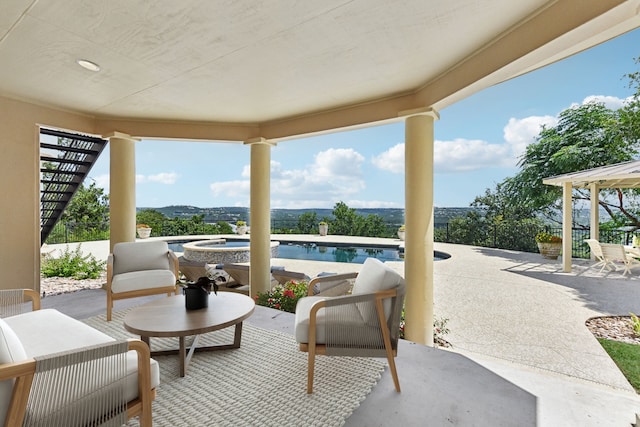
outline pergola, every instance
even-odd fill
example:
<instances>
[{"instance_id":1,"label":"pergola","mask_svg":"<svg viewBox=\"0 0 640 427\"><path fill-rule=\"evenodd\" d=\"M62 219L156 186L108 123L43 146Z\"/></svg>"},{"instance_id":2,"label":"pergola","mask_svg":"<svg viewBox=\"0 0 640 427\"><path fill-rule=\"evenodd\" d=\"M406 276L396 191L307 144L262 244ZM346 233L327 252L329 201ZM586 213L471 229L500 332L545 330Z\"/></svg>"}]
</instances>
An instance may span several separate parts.
<instances>
[{"instance_id":1,"label":"pergola","mask_svg":"<svg viewBox=\"0 0 640 427\"><path fill-rule=\"evenodd\" d=\"M270 148L280 142L317 134L393 122L405 123L406 333L410 340L426 344L433 342L433 168L434 126L440 110L480 90L537 69L640 27L640 0L329 0L325 1L199 0L172 2L60 0L3 0L0 26L0 180L4 183L0 219L0 271L21 281L4 280L0 287L39 287L40 254L39 213L39 127L43 126L110 138L110 174L111 243L135 240L135 142L143 138L245 144L250 152L251 294L267 289L269 281L270 251Z\"/></svg>"},{"instance_id":2,"label":"pergola","mask_svg":"<svg viewBox=\"0 0 640 427\"><path fill-rule=\"evenodd\" d=\"M630 161L613 165L565 174L544 179L543 184L561 186L563 190L563 233L563 244L562 257L563 271L570 272L572 268L572 192L572 188L588 188L590 192L590 239L599 240L599 189L632 188L640 188L640 161Z\"/></svg>"}]
</instances>

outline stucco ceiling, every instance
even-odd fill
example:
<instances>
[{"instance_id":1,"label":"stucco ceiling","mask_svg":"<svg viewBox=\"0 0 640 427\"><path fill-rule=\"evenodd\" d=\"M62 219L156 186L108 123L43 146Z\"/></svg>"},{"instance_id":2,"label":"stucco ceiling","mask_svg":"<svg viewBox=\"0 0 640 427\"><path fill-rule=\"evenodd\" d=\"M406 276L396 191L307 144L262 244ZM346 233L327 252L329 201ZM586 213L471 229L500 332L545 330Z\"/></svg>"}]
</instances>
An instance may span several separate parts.
<instances>
[{"instance_id":1,"label":"stucco ceiling","mask_svg":"<svg viewBox=\"0 0 640 427\"><path fill-rule=\"evenodd\" d=\"M607 0L397 0L325 0L321 1L267 0L184 0L180 1L88 0L2 0L0 18L0 95L101 117L147 120L255 124L276 123L300 117L361 109L362 115L345 124L389 119L401 109L427 107L443 108L463 96L607 40L640 25L638 18L639 1ZM98 73L79 68L76 59L87 59L101 65ZM380 108L365 113L365 106L380 104ZM395 107L384 110L389 101Z\"/></svg>"}]
</instances>

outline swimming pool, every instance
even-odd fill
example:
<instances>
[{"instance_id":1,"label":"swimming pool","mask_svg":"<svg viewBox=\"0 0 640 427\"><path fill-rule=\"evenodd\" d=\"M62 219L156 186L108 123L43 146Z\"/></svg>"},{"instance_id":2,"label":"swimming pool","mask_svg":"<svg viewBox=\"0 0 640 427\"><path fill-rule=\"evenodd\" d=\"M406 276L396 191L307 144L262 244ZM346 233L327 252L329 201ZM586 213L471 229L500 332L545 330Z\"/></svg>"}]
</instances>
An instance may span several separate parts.
<instances>
[{"instance_id":1,"label":"swimming pool","mask_svg":"<svg viewBox=\"0 0 640 427\"><path fill-rule=\"evenodd\" d=\"M373 257L383 261L403 261L400 252L396 249L368 247L344 246L324 246L313 244L281 244L278 250L278 258L320 261L355 263L363 263L369 257Z\"/></svg>"},{"instance_id":2,"label":"swimming pool","mask_svg":"<svg viewBox=\"0 0 640 427\"><path fill-rule=\"evenodd\" d=\"M289 242L280 242L277 258L319 261L354 263L363 263L366 258L373 257L385 261L404 261L404 254L396 248L374 247L346 246L327 246L310 243L305 244ZM184 250L182 244L192 242L194 240L168 241L169 248L173 251L181 254ZM249 241L237 241L227 240L226 246L245 247L249 245ZM444 252L434 251L434 260L440 260L449 258L450 256Z\"/></svg>"}]
</instances>

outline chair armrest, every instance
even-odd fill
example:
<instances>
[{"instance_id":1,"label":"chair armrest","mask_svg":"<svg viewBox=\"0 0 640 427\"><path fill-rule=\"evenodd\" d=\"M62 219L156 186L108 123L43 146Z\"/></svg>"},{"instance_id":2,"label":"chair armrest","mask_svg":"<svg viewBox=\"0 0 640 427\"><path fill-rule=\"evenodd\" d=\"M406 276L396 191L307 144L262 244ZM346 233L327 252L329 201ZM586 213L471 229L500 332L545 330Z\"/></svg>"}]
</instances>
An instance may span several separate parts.
<instances>
[{"instance_id":1,"label":"chair armrest","mask_svg":"<svg viewBox=\"0 0 640 427\"><path fill-rule=\"evenodd\" d=\"M22 425L26 412L31 388L37 367L37 362L33 358L25 361L4 364L0 364L0 380L15 379L11 401L5 420L5 426ZM128 350L136 350L138 357L138 397L127 410L128 417L140 415L141 424L151 426L151 405L154 396L151 387L150 358L150 350L146 343L135 339L128 339ZM73 351L64 352L68 355L81 354L89 348L96 348L92 346L77 349ZM83 358L78 359L78 363L83 363L87 360ZM92 382L94 378L87 378L87 383ZM87 374L91 376L89 371Z\"/></svg>"},{"instance_id":2,"label":"chair armrest","mask_svg":"<svg viewBox=\"0 0 640 427\"><path fill-rule=\"evenodd\" d=\"M168 255L170 262L171 268L177 273L179 269L179 259L175 253L171 250L168 251Z\"/></svg>"},{"instance_id":3,"label":"chair armrest","mask_svg":"<svg viewBox=\"0 0 640 427\"><path fill-rule=\"evenodd\" d=\"M168 252L169 262L170 260L170 265L176 279L176 294L178 294L177 285L177 284L179 280L179 272L180 266L179 259L175 253L171 250L169 250Z\"/></svg>"},{"instance_id":4,"label":"chair armrest","mask_svg":"<svg viewBox=\"0 0 640 427\"><path fill-rule=\"evenodd\" d=\"M6 317L24 312L22 305L26 302L31 302L31 311L39 310L41 307L41 300L39 292L32 289L4 289L0 291L0 313L2 313L2 317Z\"/></svg>"},{"instance_id":5,"label":"chair armrest","mask_svg":"<svg viewBox=\"0 0 640 427\"><path fill-rule=\"evenodd\" d=\"M335 286L341 285L343 281L344 281L356 278L359 274L356 272L350 272L352 273L347 273L332 275L317 277L313 278L309 283L308 288L308 295L310 296L314 295L314 287L323 283L330 282L337 282ZM332 288L327 288L320 293L325 292Z\"/></svg>"},{"instance_id":6,"label":"chair armrest","mask_svg":"<svg viewBox=\"0 0 640 427\"><path fill-rule=\"evenodd\" d=\"M111 292L111 286L113 278L113 273L114 257L113 253L112 253L108 255L106 269L107 267L107 292Z\"/></svg>"}]
</instances>

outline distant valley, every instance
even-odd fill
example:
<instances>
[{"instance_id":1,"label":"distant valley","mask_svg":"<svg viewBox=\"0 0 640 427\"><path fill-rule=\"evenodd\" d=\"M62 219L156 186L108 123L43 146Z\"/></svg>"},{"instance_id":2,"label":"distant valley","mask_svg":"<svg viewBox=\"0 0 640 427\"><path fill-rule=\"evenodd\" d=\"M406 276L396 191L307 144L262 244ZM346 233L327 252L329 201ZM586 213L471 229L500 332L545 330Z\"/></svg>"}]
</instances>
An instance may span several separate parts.
<instances>
[{"instance_id":1,"label":"distant valley","mask_svg":"<svg viewBox=\"0 0 640 427\"><path fill-rule=\"evenodd\" d=\"M234 223L238 220L249 220L249 209L245 207L217 207L203 208L185 205L176 205L157 208L147 208L141 207L137 210L150 209L156 210L169 218L190 218L194 215L204 215L204 221L208 223L222 221ZM272 209L271 218L274 223L295 221L302 214L308 212L315 212L319 221L325 218L331 219L333 209L314 208L309 209ZM404 223L404 209L396 208L367 208L355 210L360 215L379 215L385 223L400 225ZM466 207L444 208L436 207L434 211L435 215L435 223L446 223L452 218L465 215L474 208Z\"/></svg>"}]
</instances>

